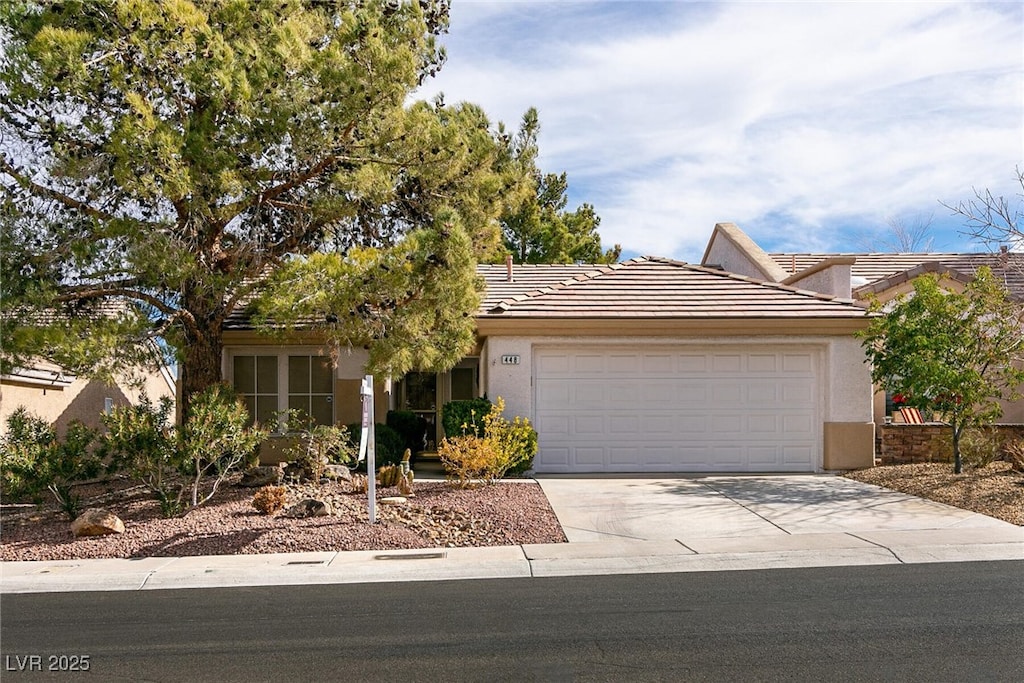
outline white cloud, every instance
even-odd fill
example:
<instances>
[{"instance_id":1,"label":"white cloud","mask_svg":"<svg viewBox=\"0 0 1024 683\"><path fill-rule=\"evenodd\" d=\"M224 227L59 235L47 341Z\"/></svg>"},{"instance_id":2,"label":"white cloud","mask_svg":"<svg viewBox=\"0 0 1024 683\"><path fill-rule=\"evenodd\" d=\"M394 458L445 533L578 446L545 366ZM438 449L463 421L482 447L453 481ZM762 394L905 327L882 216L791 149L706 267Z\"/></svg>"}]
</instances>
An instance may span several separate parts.
<instances>
[{"instance_id":1,"label":"white cloud","mask_svg":"<svg viewBox=\"0 0 1024 683\"><path fill-rule=\"evenodd\" d=\"M1013 182L1013 167L1024 159L1024 21L1017 5L894 3L455 3L447 66L424 94L444 90L448 101L470 100L513 127L527 107L537 106L542 119L541 162L546 171L568 171L572 201L593 203L602 217L601 236L632 251L697 259L715 221L734 220L767 246L789 244L850 249L850 229L884 223L885 215L941 212L938 200L956 201L969 195L972 187L1008 188Z\"/></svg>"}]
</instances>

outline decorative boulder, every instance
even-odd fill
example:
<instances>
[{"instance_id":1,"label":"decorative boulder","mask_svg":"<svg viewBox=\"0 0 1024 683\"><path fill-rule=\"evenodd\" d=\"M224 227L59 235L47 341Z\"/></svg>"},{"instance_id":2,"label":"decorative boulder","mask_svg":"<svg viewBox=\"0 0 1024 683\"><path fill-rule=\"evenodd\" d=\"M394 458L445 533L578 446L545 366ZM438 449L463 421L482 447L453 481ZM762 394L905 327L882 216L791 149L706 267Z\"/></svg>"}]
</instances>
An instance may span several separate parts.
<instances>
[{"instance_id":1,"label":"decorative boulder","mask_svg":"<svg viewBox=\"0 0 1024 683\"><path fill-rule=\"evenodd\" d=\"M284 473L281 465L274 465L272 466L262 466L253 468L244 472L239 482L239 486L256 488L271 485L278 485L284 480Z\"/></svg>"},{"instance_id":2,"label":"decorative boulder","mask_svg":"<svg viewBox=\"0 0 1024 683\"><path fill-rule=\"evenodd\" d=\"M308 498L297 503L288 509L287 514L290 516L303 518L306 517L313 517L328 516L332 514L332 510L330 506L327 502Z\"/></svg>"},{"instance_id":3,"label":"decorative boulder","mask_svg":"<svg viewBox=\"0 0 1024 683\"><path fill-rule=\"evenodd\" d=\"M352 475L351 471L346 465L340 465L330 464L325 467L324 474L327 478L335 480L347 482L351 481Z\"/></svg>"},{"instance_id":4,"label":"decorative boulder","mask_svg":"<svg viewBox=\"0 0 1024 683\"><path fill-rule=\"evenodd\" d=\"M123 533L125 529L123 521L111 512L98 508L91 508L86 510L71 523L71 531L75 537L94 536Z\"/></svg>"}]
</instances>

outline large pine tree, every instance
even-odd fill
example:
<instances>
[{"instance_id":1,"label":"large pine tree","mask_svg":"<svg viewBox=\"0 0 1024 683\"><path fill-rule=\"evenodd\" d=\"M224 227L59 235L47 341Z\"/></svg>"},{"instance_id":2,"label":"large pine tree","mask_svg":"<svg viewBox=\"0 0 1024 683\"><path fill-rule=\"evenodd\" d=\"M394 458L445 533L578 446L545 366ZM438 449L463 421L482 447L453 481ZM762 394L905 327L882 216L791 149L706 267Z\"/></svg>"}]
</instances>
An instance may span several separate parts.
<instances>
[{"instance_id":1,"label":"large pine tree","mask_svg":"<svg viewBox=\"0 0 1024 683\"><path fill-rule=\"evenodd\" d=\"M371 345L397 342L379 326L400 302L437 301L456 308L431 318L415 307L408 328L439 342L436 353L404 354L405 366L454 354L465 334L474 296L453 297L443 282L466 282L474 258L491 258L501 239L496 217L507 211L506 190L518 184L508 148L476 106L408 101L412 92L442 65L444 54L437 41L448 25L446 1L280 0L256 3L245 0L71 0L5 4L0 10L0 177L5 194L2 209L4 256L4 354L8 364L31 354L51 355L67 365L131 358L125 351L144 338L162 338L179 356L184 401L221 377L222 323L295 255L335 252L334 275L351 275L374 259L377 268L402 253L414 274L386 281L402 291L371 291L362 301L336 300L325 316L338 340ZM379 250L371 259L362 251L358 267L340 267L356 247ZM63 325L39 332L46 320L78 321L69 335ZM318 282L289 271L283 281L313 287ZM405 246L402 238L413 229L419 236Z\"/></svg>"}]
</instances>

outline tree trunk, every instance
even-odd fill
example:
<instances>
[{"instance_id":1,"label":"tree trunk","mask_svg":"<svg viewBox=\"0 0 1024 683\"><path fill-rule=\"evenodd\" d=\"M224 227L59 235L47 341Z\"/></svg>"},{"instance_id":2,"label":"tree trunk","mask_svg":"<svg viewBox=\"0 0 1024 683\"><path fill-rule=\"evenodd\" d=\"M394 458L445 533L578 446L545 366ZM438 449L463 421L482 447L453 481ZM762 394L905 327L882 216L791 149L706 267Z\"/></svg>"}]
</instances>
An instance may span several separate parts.
<instances>
[{"instance_id":1,"label":"tree trunk","mask_svg":"<svg viewBox=\"0 0 1024 683\"><path fill-rule=\"evenodd\" d=\"M183 340L179 415L183 424L188 420L192 398L207 388L222 381L222 363L223 347L222 322L224 318L222 297L214 296L212 302L201 296L186 296L182 300L182 308L191 312L196 322L196 329L186 329Z\"/></svg>"},{"instance_id":2,"label":"tree trunk","mask_svg":"<svg viewBox=\"0 0 1024 683\"><path fill-rule=\"evenodd\" d=\"M958 475L962 473L962 459L960 449L960 438L963 425L954 420L952 424L952 437L954 468L954 474Z\"/></svg>"}]
</instances>

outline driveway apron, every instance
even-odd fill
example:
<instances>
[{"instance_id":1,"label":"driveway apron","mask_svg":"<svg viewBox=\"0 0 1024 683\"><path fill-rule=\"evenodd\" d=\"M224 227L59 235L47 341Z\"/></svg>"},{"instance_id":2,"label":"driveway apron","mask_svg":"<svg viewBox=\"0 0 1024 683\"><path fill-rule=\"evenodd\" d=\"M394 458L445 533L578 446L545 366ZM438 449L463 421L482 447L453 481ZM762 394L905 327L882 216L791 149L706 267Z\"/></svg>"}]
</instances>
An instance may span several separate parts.
<instances>
[{"instance_id":1,"label":"driveway apron","mask_svg":"<svg viewBox=\"0 0 1024 683\"><path fill-rule=\"evenodd\" d=\"M685 476L543 475L537 477L570 542L579 542L775 536L805 534L993 527L1014 528L1008 523L979 514L832 475Z\"/></svg>"}]
</instances>

